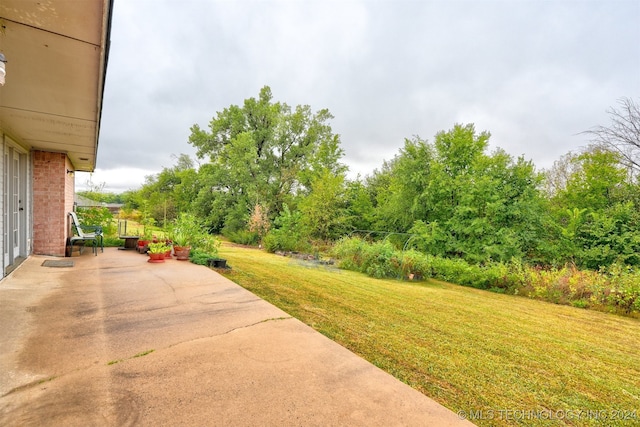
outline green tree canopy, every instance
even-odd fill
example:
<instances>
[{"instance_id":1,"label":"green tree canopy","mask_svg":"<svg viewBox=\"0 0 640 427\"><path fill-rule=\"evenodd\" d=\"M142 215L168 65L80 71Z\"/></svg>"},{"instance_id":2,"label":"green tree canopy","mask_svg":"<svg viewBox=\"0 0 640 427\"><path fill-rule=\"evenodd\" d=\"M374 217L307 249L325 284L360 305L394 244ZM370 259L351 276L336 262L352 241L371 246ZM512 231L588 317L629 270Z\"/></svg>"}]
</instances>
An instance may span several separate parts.
<instances>
[{"instance_id":1,"label":"green tree canopy","mask_svg":"<svg viewBox=\"0 0 640 427\"><path fill-rule=\"evenodd\" d=\"M291 108L287 104L273 101L270 88L266 86L260 90L259 97L246 99L242 106L233 105L217 113L210 122L208 131L196 125L192 126L189 141L196 148L199 159L208 157L209 165L206 169L208 185L200 189L206 193L200 196L201 205L208 203L213 208L224 209L224 225L235 230L242 228L256 205L264 206L271 217L276 218L285 204L294 205L296 195L310 191L313 182L326 173L341 177L347 168L339 162L343 154L338 135L334 134L328 122L334 117L325 108L314 113L308 105Z\"/></svg>"},{"instance_id":2,"label":"green tree canopy","mask_svg":"<svg viewBox=\"0 0 640 427\"><path fill-rule=\"evenodd\" d=\"M486 154L490 134L484 132L477 134L472 124L462 125L457 124L450 131L437 133L433 145L417 137L406 141L400 153L375 180L379 182L387 181L388 185L379 188L377 192L377 223L379 228L391 231L404 232L411 229L423 237L412 241L431 253L464 258L474 262L493 260L507 260L512 257L533 256L537 251L542 214L542 200L537 189L540 179L532 163L521 158L515 161L504 150L497 150L491 155Z\"/></svg>"}]
</instances>

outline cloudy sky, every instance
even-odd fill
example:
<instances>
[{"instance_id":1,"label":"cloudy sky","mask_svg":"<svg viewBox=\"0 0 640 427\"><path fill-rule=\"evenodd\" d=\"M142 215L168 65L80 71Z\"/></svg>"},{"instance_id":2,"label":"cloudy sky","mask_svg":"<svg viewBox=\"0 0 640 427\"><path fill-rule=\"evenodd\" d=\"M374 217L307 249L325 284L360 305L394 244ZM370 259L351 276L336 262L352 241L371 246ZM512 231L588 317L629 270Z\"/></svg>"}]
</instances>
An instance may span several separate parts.
<instances>
[{"instance_id":1,"label":"cloudy sky","mask_svg":"<svg viewBox=\"0 0 640 427\"><path fill-rule=\"evenodd\" d=\"M416 135L431 141L437 132L450 129L455 123L474 123L477 131L490 131L492 148L499 147L516 157L523 155L541 169L550 167L561 155L587 145L587 136L578 134L594 126L610 123L606 111L622 97L640 98L640 0L414 0L285 0L115 0L109 58L96 172L91 175L77 173L77 188L85 188L90 177L94 185L104 184L106 190L117 192L140 187L146 177L174 164L174 155L196 153L187 141L193 123L205 128L216 112L250 97L257 97L261 86L270 85L274 99L293 106L306 103L315 111L326 107L335 117L331 123L334 131L340 135L351 177L369 174L397 153L405 139Z\"/></svg>"}]
</instances>

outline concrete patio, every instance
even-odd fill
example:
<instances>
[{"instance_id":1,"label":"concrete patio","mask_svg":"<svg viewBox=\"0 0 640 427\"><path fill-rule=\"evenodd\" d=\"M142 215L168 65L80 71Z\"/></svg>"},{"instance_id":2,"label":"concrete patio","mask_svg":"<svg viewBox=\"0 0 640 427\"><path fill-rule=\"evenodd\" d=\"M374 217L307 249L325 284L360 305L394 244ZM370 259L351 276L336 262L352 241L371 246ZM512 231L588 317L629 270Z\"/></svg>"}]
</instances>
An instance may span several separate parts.
<instances>
[{"instance_id":1,"label":"concrete patio","mask_svg":"<svg viewBox=\"0 0 640 427\"><path fill-rule=\"evenodd\" d=\"M0 426L18 426L237 425L305 426L384 425L446 426L473 425L455 414L210 269L171 259L162 264L146 263L146 257L135 252L107 248L96 257L89 250L70 258L31 257L0 283ZM73 266L42 266L46 260L73 261Z\"/></svg>"}]
</instances>

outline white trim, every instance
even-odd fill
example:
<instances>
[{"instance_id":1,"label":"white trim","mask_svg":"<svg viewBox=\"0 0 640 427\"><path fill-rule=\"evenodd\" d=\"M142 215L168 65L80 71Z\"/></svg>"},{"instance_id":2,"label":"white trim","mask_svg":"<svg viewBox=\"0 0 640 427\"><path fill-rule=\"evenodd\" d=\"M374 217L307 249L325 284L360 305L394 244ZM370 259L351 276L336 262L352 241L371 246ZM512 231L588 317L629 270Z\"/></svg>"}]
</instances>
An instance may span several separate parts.
<instances>
[{"instance_id":1,"label":"white trim","mask_svg":"<svg viewBox=\"0 0 640 427\"><path fill-rule=\"evenodd\" d=\"M14 260L28 257L32 251L33 230L32 169L32 157L30 152L6 134L0 130L0 153L1 157L0 166L0 188L2 196L0 200L0 280L8 269L15 264ZM11 239L5 239L14 230L6 230L11 221L7 222L7 214L13 214L7 211L14 201L11 201L7 206L9 194L5 194L7 189L6 174L12 170L13 162L16 157L18 162L18 188L19 192L17 205L20 209L17 213L18 234L16 243L17 252L14 252L14 248L5 248L6 243L13 242L14 234ZM5 159L6 155L11 155L12 168L6 169Z\"/></svg>"},{"instance_id":2,"label":"white trim","mask_svg":"<svg viewBox=\"0 0 640 427\"><path fill-rule=\"evenodd\" d=\"M5 134L5 139L7 148L12 148L20 154L27 154L30 152L29 151L19 144L9 136Z\"/></svg>"}]
</instances>

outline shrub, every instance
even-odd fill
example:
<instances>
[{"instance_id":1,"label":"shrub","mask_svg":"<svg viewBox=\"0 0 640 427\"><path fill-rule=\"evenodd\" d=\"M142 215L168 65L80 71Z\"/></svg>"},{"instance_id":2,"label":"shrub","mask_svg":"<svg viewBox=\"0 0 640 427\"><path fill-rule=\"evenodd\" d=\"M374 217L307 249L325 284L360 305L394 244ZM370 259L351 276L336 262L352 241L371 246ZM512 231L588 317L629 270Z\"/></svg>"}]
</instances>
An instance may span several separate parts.
<instances>
[{"instance_id":1,"label":"shrub","mask_svg":"<svg viewBox=\"0 0 640 427\"><path fill-rule=\"evenodd\" d=\"M96 225L102 227L104 235L111 235L116 233L116 227L113 215L107 207L94 207L86 208L78 207L76 211L80 223L84 225Z\"/></svg>"},{"instance_id":2,"label":"shrub","mask_svg":"<svg viewBox=\"0 0 640 427\"><path fill-rule=\"evenodd\" d=\"M192 249L189 254L189 258L190 262L191 262L198 265L207 265L208 259L213 258L211 255L203 251L196 249Z\"/></svg>"},{"instance_id":3,"label":"shrub","mask_svg":"<svg viewBox=\"0 0 640 427\"><path fill-rule=\"evenodd\" d=\"M257 245L259 241L259 236L257 233L246 230L240 230L232 232L231 231L226 233L225 236L232 242L244 245Z\"/></svg>"},{"instance_id":4,"label":"shrub","mask_svg":"<svg viewBox=\"0 0 640 427\"><path fill-rule=\"evenodd\" d=\"M414 250L407 250L402 255L401 271L403 277L406 278L413 276L413 278L432 278L431 261L432 257Z\"/></svg>"},{"instance_id":5,"label":"shrub","mask_svg":"<svg viewBox=\"0 0 640 427\"><path fill-rule=\"evenodd\" d=\"M348 270L361 271L362 260L364 248L366 244L362 239L354 237L347 237L339 240L334 246L331 252L333 256L337 258L339 267Z\"/></svg>"},{"instance_id":6,"label":"shrub","mask_svg":"<svg viewBox=\"0 0 640 427\"><path fill-rule=\"evenodd\" d=\"M468 274L466 270L470 267L463 259L453 259L438 257L433 257L431 264L432 277L445 281L466 285L467 283L467 278Z\"/></svg>"},{"instance_id":7,"label":"shrub","mask_svg":"<svg viewBox=\"0 0 640 427\"><path fill-rule=\"evenodd\" d=\"M490 290L496 292L527 296L559 304L565 304L583 308L594 308L635 316L640 314L640 272L622 264L615 264L601 271L580 270L574 265L567 265L560 268L551 267L546 269L524 265L520 260L513 259L508 263L489 263L482 265L470 264L462 259L445 258L428 255L412 250L403 252L398 250L388 241L370 244L359 238L343 238L335 244L331 253L337 258L339 267L364 273L376 278L409 277L433 278L461 285Z\"/></svg>"},{"instance_id":8,"label":"shrub","mask_svg":"<svg viewBox=\"0 0 640 427\"><path fill-rule=\"evenodd\" d=\"M360 268L363 272L372 277L377 278L383 278L400 277L402 272L400 267L401 261L401 255L396 253L397 252L391 243L387 241L373 243L364 247L362 264Z\"/></svg>"},{"instance_id":9,"label":"shrub","mask_svg":"<svg viewBox=\"0 0 640 427\"><path fill-rule=\"evenodd\" d=\"M287 252L291 251L306 252L311 251L311 244L303 238L302 240L298 234L290 233L280 229L276 229L268 232L263 239L263 245L265 250L272 253L279 251Z\"/></svg>"},{"instance_id":10,"label":"shrub","mask_svg":"<svg viewBox=\"0 0 640 427\"><path fill-rule=\"evenodd\" d=\"M630 266L626 266L618 263L614 263L607 269L606 273L609 283L609 289L606 296L606 303L620 310L627 315L633 312L640 312L640 272L635 272Z\"/></svg>"},{"instance_id":11,"label":"shrub","mask_svg":"<svg viewBox=\"0 0 640 427\"><path fill-rule=\"evenodd\" d=\"M302 230L301 221L301 213L298 211L291 212L286 204L280 214L275 221L276 228L272 228L263 238L264 247L268 252L285 251L306 251L310 250L311 246L306 236Z\"/></svg>"}]
</instances>

